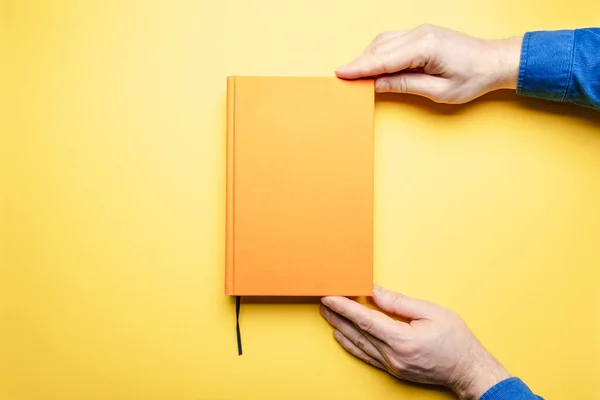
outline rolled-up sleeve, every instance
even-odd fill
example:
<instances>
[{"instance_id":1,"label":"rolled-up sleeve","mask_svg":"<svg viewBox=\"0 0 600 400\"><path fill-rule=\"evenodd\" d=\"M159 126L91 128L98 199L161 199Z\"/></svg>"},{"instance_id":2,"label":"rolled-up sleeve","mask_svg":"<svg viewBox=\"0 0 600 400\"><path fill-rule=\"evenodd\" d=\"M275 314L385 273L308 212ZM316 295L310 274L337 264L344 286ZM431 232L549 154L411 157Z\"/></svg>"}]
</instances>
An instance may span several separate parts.
<instances>
[{"instance_id":1,"label":"rolled-up sleeve","mask_svg":"<svg viewBox=\"0 0 600 400\"><path fill-rule=\"evenodd\" d=\"M568 102L583 106L600 109L600 28L587 28L585 29L528 32L524 35L521 53L517 91L521 95L555 101Z\"/></svg>"}]
</instances>

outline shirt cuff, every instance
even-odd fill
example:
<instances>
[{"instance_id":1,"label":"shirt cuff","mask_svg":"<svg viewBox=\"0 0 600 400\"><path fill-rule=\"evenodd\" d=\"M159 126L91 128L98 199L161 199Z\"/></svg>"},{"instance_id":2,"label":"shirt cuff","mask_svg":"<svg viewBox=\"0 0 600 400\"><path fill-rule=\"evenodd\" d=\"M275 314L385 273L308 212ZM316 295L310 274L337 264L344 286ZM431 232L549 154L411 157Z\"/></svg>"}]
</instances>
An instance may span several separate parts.
<instances>
[{"instance_id":1,"label":"shirt cuff","mask_svg":"<svg viewBox=\"0 0 600 400\"><path fill-rule=\"evenodd\" d=\"M557 31L545 31L529 32L524 35L522 47L517 88L517 94L525 96L557 101L564 101L571 81L571 74L574 44L574 30L559 30Z\"/></svg>"},{"instance_id":2,"label":"shirt cuff","mask_svg":"<svg viewBox=\"0 0 600 400\"><path fill-rule=\"evenodd\" d=\"M491 388L481 396L479 400L514 400L518 399L520 400L539 399L527 386L523 381L515 377L511 377L500 382Z\"/></svg>"}]
</instances>

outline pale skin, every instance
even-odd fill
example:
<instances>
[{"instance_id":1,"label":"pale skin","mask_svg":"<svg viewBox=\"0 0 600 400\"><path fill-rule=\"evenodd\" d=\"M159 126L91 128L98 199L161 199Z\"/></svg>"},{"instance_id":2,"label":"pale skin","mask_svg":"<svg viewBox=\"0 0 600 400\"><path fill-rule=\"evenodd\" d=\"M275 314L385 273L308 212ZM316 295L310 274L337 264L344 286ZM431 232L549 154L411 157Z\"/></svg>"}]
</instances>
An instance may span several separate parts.
<instances>
[{"instance_id":1,"label":"pale skin","mask_svg":"<svg viewBox=\"0 0 600 400\"><path fill-rule=\"evenodd\" d=\"M460 317L451 311L431 302L416 299L376 286L373 292L373 300L380 309L390 315L398 317L404 320L397 320L377 310L373 310L345 297L326 297L322 299L321 313L334 328L334 337L348 352L362 360L399 378L419 382L446 386L455 392L460 399L478 399L490 388L501 381L510 377L508 372L481 344Z\"/></svg>"},{"instance_id":2,"label":"pale skin","mask_svg":"<svg viewBox=\"0 0 600 400\"><path fill-rule=\"evenodd\" d=\"M334 336L344 349L358 358L399 378L418 382L447 386L462 400L477 400L491 387L510 376L509 372L488 352L458 315L439 305L374 286L373 301L385 313L371 309L345 297L326 297L322 299L321 313L334 329ZM387 32L378 36L358 58L336 70L337 76L344 79L375 78L375 91L380 92L391 92L423 96L440 103L458 104L467 102L495 90L516 88L517 83L522 36L501 40L483 40L445 28L423 25L411 30Z\"/></svg>"},{"instance_id":3,"label":"pale skin","mask_svg":"<svg viewBox=\"0 0 600 400\"><path fill-rule=\"evenodd\" d=\"M501 40L483 40L449 29L428 25L423 25L413 29L393 31L380 34L358 58L336 70L336 76L345 79L375 77L375 91L380 92L390 92L419 95L440 103L465 103L489 92L500 89L516 89L518 74L522 36Z\"/></svg>"}]
</instances>

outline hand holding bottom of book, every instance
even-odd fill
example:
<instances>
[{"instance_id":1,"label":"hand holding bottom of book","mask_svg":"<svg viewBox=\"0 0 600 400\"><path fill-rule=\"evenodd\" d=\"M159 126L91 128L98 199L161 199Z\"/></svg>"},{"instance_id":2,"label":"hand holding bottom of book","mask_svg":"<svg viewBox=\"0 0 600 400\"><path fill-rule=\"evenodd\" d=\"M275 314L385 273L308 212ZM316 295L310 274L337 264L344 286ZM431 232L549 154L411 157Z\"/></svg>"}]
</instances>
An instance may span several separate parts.
<instances>
[{"instance_id":1,"label":"hand holding bottom of book","mask_svg":"<svg viewBox=\"0 0 600 400\"><path fill-rule=\"evenodd\" d=\"M371 309L345 297L326 297L322 299L321 313L334 328L334 335L337 341L350 353L362 360L399 378L424 383L442 385L450 388L462 399L478 399L491 387L510 376L501 364L488 352L458 315L451 311L434 303L409 297L375 285L373 292L373 301L385 313Z\"/></svg>"}]
</instances>

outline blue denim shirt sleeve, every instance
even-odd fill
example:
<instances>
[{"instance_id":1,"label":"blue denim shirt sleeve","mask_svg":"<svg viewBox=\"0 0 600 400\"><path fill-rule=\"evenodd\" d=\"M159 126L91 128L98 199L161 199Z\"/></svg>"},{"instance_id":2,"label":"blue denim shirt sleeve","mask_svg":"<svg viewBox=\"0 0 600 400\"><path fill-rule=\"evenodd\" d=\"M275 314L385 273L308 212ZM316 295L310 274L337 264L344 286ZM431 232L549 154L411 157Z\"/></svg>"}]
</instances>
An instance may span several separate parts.
<instances>
[{"instance_id":1,"label":"blue denim shirt sleeve","mask_svg":"<svg viewBox=\"0 0 600 400\"><path fill-rule=\"evenodd\" d=\"M543 398L535 395L519 378L513 377L500 382L488 390L479 400L543 400Z\"/></svg>"},{"instance_id":2,"label":"blue denim shirt sleeve","mask_svg":"<svg viewBox=\"0 0 600 400\"><path fill-rule=\"evenodd\" d=\"M524 35L522 47L517 88L517 93L526 96L564 102L568 102L583 106L600 109L600 28L588 28L584 29L528 32Z\"/></svg>"}]
</instances>

